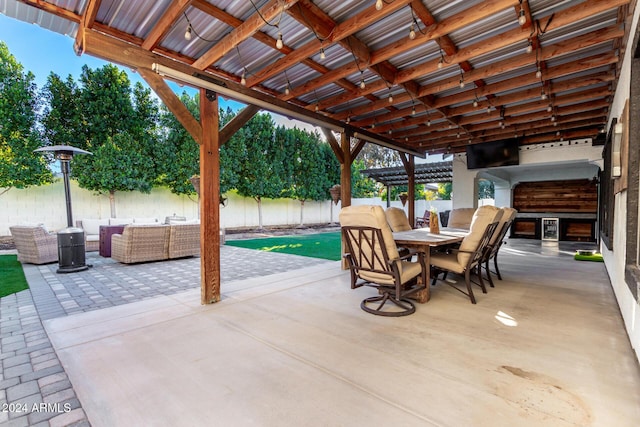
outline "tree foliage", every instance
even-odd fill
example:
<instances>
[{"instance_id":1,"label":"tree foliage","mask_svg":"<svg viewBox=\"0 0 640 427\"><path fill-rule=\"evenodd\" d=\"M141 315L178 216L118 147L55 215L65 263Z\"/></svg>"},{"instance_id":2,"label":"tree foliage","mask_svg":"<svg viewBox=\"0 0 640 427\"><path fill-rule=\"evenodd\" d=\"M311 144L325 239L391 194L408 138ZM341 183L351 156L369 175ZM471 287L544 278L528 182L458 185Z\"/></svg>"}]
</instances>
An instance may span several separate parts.
<instances>
[{"instance_id":1,"label":"tree foliage","mask_svg":"<svg viewBox=\"0 0 640 427\"><path fill-rule=\"evenodd\" d=\"M23 67L9 51L5 43L0 40L0 195L13 188L24 188L34 185L41 185L52 181L53 177L47 165L47 159L43 156L32 152L43 145L42 137L37 129L37 113L39 109L39 100L33 74L29 72L25 72Z\"/></svg>"},{"instance_id":2,"label":"tree foliage","mask_svg":"<svg viewBox=\"0 0 640 427\"><path fill-rule=\"evenodd\" d=\"M94 156L76 156L73 161L72 172L77 179L80 187L100 193L109 193L111 205L111 215L115 217L115 192L120 191L137 191L149 193L157 177L155 157L157 110L157 106L150 96L150 91L137 84L133 91L125 72L112 65L107 65L93 71L84 65L80 79L82 86L80 97L82 105L83 119L84 149L92 152Z\"/></svg>"},{"instance_id":3,"label":"tree foliage","mask_svg":"<svg viewBox=\"0 0 640 427\"><path fill-rule=\"evenodd\" d=\"M195 190L189 179L194 175L198 175L200 171L199 164L199 146L171 112L163 105L160 110L159 120L161 131L159 141L157 145L158 169L158 184L167 186L174 194L195 194ZM199 94L192 98L184 91L180 97L181 101L194 117L199 119Z\"/></svg>"}]
</instances>

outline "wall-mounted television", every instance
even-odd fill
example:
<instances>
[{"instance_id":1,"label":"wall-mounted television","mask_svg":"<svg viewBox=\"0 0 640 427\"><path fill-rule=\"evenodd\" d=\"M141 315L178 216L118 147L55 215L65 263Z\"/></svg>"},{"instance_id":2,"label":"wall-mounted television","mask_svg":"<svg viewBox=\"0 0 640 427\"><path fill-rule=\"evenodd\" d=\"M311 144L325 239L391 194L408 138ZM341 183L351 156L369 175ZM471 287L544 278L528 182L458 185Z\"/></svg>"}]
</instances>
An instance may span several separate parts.
<instances>
[{"instance_id":1,"label":"wall-mounted television","mask_svg":"<svg viewBox=\"0 0 640 427\"><path fill-rule=\"evenodd\" d=\"M513 138L511 139L468 145L466 146L467 160L467 169L475 169L515 165L519 165L519 144L517 139Z\"/></svg>"}]
</instances>

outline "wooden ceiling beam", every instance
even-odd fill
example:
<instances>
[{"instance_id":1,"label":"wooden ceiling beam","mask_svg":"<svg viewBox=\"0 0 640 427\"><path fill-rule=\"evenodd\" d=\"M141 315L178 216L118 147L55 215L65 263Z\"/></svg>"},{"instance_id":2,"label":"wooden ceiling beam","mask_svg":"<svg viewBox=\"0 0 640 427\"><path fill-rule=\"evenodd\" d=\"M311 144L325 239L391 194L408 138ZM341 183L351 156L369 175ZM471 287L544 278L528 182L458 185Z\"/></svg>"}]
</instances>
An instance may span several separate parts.
<instances>
[{"instance_id":1,"label":"wooden ceiling beam","mask_svg":"<svg viewBox=\"0 0 640 427\"><path fill-rule=\"evenodd\" d=\"M198 144L202 145L203 138L202 133L202 128L200 124L173 91L165 82L162 77L148 68L139 67L137 69L140 75L153 90L181 124Z\"/></svg>"},{"instance_id":2,"label":"wooden ceiling beam","mask_svg":"<svg viewBox=\"0 0 640 427\"><path fill-rule=\"evenodd\" d=\"M73 12L55 5L46 1L40 0L16 0L19 2L54 15L65 19L80 25L83 16Z\"/></svg>"},{"instance_id":3,"label":"wooden ceiling beam","mask_svg":"<svg viewBox=\"0 0 640 427\"><path fill-rule=\"evenodd\" d=\"M337 25L326 43L336 43L341 40L370 25L401 8L407 5L412 0L395 0L378 11L373 4L368 8L363 11L352 18ZM301 47L270 65L255 73L255 75L246 82L248 87L258 84L271 77L282 72L286 69L290 68L299 62L317 53L324 44L315 38L314 40Z\"/></svg>"},{"instance_id":4,"label":"wooden ceiling beam","mask_svg":"<svg viewBox=\"0 0 640 427\"><path fill-rule=\"evenodd\" d=\"M178 18L187 8L191 2L191 0L177 0L171 2L155 25L153 27L144 41L141 47L146 50L153 50L159 41L163 39L174 23Z\"/></svg>"},{"instance_id":5,"label":"wooden ceiling beam","mask_svg":"<svg viewBox=\"0 0 640 427\"><path fill-rule=\"evenodd\" d=\"M255 114L259 112L260 108L254 105L248 105L240 111L236 116L222 127L219 132L219 146L223 145L230 140L232 136L246 124Z\"/></svg>"},{"instance_id":6,"label":"wooden ceiling beam","mask_svg":"<svg viewBox=\"0 0 640 427\"><path fill-rule=\"evenodd\" d=\"M102 0L89 0L86 6L77 30L74 45L74 52L82 52L84 49L84 36L85 30L92 27L95 22L96 16Z\"/></svg>"},{"instance_id":7,"label":"wooden ceiling beam","mask_svg":"<svg viewBox=\"0 0 640 427\"><path fill-rule=\"evenodd\" d=\"M528 73L527 75L523 75L485 86L474 91L467 91L462 93L436 99L435 105L439 107L466 102L473 100L475 93L480 97L520 88L529 85L540 85L540 79L536 78L534 73ZM620 59L612 52L581 59L570 63L560 65L547 69L543 74L544 81L548 81L557 78L563 77L580 71L584 71L615 63Z\"/></svg>"},{"instance_id":8,"label":"wooden ceiling beam","mask_svg":"<svg viewBox=\"0 0 640 427\"><path fill-rule=\"evenodd\" d=\"M610 28L597 31L592 34L583 36L571 41L561 42L543 50L542 57L548 59L562 55L619 37L624 31L617 27ZM506 38L502 35L476 44L460 50L454 57L459 61L469 59L476 55L487 53L493 50L524 39L529 38L530 32L519 28L510 32L511 35ZM572 22L572 15L578 18L585 16L594 11L598 13L611 8L599 0L587 1L586 7L573 7L554 16L549 26L557 26L559 22ZM512 60L505 66L495 67L489 66L479 71L470 71L469 79L476 81L480 79L497 75L510 69L529 64L535 63L535 55L527 54L519 56L517 60ZM296 88L295 96L299 96L330 83L332 78L338 75L345 76L356 72L357 68L353 65L344 67L335 72L324 75ZM433 93L437 90L447 90L459 84L459 78L457 77L439 83L435 86L421 88L419 96L415 98L421 101L421 97ZM403 82L423 75L425 71L423 64L408 70L402 70L397 73L395 82ZM333 106L350 101L363 93L359 92L352 96L345 94L338 95L320 105L323 107ZM436 71L438 60L429 62L429 71ZM371 54L374 59L384 48ZM434 104L434 108L441 108L440 104ZM380 90L381 83L374 88ZM370 84L367 89L374 89ZM624 0L614 0L613 1L624 2Z\"/></svg>"},{"instance_id":9,"label":"wooden ceiling beam","mask_svg":"<svg viewBox=\"0 0 640 427\"><path fill-rule=\"evenodd\" d=\"M607 42L620 37L624 34L623 30L617 26L613 26L608 28L596 31L583 36L553 44L540 49L539 56L540 60L547 60L572 53L576 51L602 43ZM497 64L490 65L470 71L464 75L472 80L481 79L497 76L503 73L527 66L535 64L535 53L528 54L527 53L510 58ZM459 77L457 76L426 85L421 87L420 96L436 93L455 88L459 85Z\"/></svg>"},{"instance_id":10,"label":"wooden ceiling beam","mask_svg":"<svg viewBox=\"0 0 640 427\"><path fill-rule=\"evenodd\" d=\"M405 52L429 41L447 35L449 31L453 31L478 20L484 19L499 11L517 4L517 0L499 0L487 5L485 2L480 10L473 8L473 12L465 11L431 26L425 29L425 35L418 31L415 39L411 40L408 36L377 51L371 52L369 62L369 67L381 63L390 59L394 56ZM304 85L298 87L292 94L298 96L305 94L331 83L337 78L345 77L358 71L356 64L349 64L308 82ZM422 76L423 74L416 75L410 78L397 79L404 71L398 71L392 83L396 84L399 81L404 82ZM296 62L292 62L283 68L291 67ZM314 52L318 50L318 46L314 46ZM437 70L437 61L433 68ZM297 50L302 51L303 48Z\"/></svg>"},{"instance_id":11,"label":"wooden ceiling beam","mask_svg":"<svg viewBox=\"0 0 640 427\"><path fill-rule=\"evenodd\" d=\"M235 28L226 36L197 59L192 65L199 70L204 70L216 62L246 39L252 36L262 28L269 21L277 17L285 10L294 4L299 0L270 0L260 11L253 14L239 26Z\"/></svg>"}]
</instances>

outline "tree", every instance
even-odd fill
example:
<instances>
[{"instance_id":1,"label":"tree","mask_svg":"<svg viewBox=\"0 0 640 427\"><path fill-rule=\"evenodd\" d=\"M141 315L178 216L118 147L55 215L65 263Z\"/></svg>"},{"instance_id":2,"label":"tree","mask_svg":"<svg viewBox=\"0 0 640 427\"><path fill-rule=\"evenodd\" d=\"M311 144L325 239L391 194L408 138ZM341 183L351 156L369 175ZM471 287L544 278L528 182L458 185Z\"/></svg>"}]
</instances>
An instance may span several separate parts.
<instances>
[{"instance_id":1,"label":"tree","mask_svg":"<svg viewBox=\"0 0 640 427\"><path fill-rule=\"evenodd\" d=\"M313 134L297 128L289 129L280 126L277 130L276 135L280 135L280 140L284 140L285 144L292 147L290 159L286 164L292 165L292 171L285 171L285 176L290 176L290 185L285 195L301 202L300 220L300 226L304 225L304 205L306 200L326 200L328 196L329 181L327 172L325 168L323 153L321 147L320 137L317 133Z\"/></svg>"},{"instance_id":2,"label":"tree","mask_svg":"<svg viewBox=\"0 0 640 427\"><path fill-rule=\"evenodd\" d=\"M351 175L352 197L357 198L364 198L373 197L377 193L376 188L376 181L361 174L360 171L366 169L365 165L363 160L355 160L351 166Z\"/></svg>"},{"instance_id":3,"label":"tree","mask_svg":"<svg viewBox=\"0 0 640 427\"><path fill-rule=\"evenodd\" d=\"M273 119L269 114L262 113L254 116L237 134L242 139L243 147L241 151L239 177L237 186L238 194L245 197L252 197L258 203L259 223L259 228L263 229L262 212L262 198L279 198L286 186L286 179L283 175L283 165L286 161L283 151L278 149L279 147L274 136L275 129Z\"/></svg>"},{"instance_id":4,"label":"tree","mask_svg":"<svg viewBox=\"0 0 640 427\"><path fill-rule=\"evenodd\" d=\"M10 53L6 44L0 40L0 196L12 188L26 188L33 185L40 185L52 182L53 176L47 165L47 159L43 156L35 154L32 152L43 145L42 138L36 127L39 104L37 94L37 88L34 82L34 75L30 72L25 73L23 67Z\"/></svg>"},{"instance_id":5,"label":"tree","mask_svg":"<svg viewBox=\"0 0 640 427\"><path fill-rule=\"evenodd\" d=\"M62 145L85 146L81 107L79 102L80 90L70 74L66 80L62 80L57 74L51 73L48 77L42 92L42 96L46 102L43 111L42 121L44 137L50 145Z\"/></svg>"},{"instance_id":6,"label":"tree","mask_svg":"<svg viewBox=\"0 0 640 427\"><path fill-rule=\"evenodd\" d=\"M483 179L479 180L478 187L478 199L493 199L495 192L494 185L493 181Z\"/></svg>"},{"instance_id":7,"label":"tree","mask_svg":"<svg viewBox=\"0 0 640 427\"><path fill-rule=\"evenodd\" d=\"M109 197L112 217L116 217L115 200L115 191L138 191L149 193L157 176L153 154L155 118L154 108L148 91L138 87L133 95L127 74L112 65L107 65L94 71L84 65L80 79L82 86L80 98L82 105L85 141L82 148L92 152L94 156L76 156L73 160L72 174L77 178L80 187L100 193L108 193Z\"/></svg>"},{"instance_id":8,"label":"tree","mask_svg":"<svg viewBox=\"0 0 640 427\"><path fill-rule=\"evenodd\" d=\"M236 133L223 145L220 148L220 195L236 188L238 184L239 178L238 174L241 169L241 161L244 148L242 137L242 133ZM236 116L229 107L226 111L221 109L219 114L221 127L225 125Z\"/></svg>"},{"instance_id":9,"label":"tree","mask_svg":"<svg viewBox=\"0 0 640 427\"><path fill-rule=\"evenodd\" d=\"M448 182L444 183L438 183L438 194L441 200L451 200L452 187L452 183L451 182Z\"/></svg>"},{"instance_id":10,"label":"tree","mask_svg":"<svg viewBox=\"0 0 640 427\"><path fill-rule=\"evenodd\" d=\"M158 164L158 184L167 186L172 193L191 195L196 193L190 180L191 176L200 174L199 161L199 146L171 112L163 105L160 110L160 116L159 121L161 129L161 135L157 150ZM199 120L199 93L192 97L184 91L179 97L182 102L195 118Z\"/></svg>"}]
</instances>

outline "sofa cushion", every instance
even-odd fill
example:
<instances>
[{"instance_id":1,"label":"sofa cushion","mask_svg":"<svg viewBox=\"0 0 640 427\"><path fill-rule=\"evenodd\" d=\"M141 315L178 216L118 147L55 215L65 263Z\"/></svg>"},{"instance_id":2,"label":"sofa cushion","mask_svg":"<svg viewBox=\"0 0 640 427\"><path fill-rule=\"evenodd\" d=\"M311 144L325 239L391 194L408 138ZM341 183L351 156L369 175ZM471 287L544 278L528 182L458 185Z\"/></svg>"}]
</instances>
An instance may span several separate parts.
<instances>
[{"instance_id":1,"label":"sofa cushion","mask_svg":"<svg viewBox=\"0 0 640 427\"><path fill-rule=\"evenodd\" d=\"M101 219L83 218L81 222L82 227L86 234L87 235L99 235L99 226L104 225L109 225L109 219L105 218L106 219Z\"/></svg>"},{"instance_id":2,"label":"sofa cushion","mask_svg":"<svg viewBox=\"0 0 640 427\"><path fill-rule=\"evenodd\" d=\"M159 222L157 218L147 218L141 217L143 218L133 218L133 223L136 224L159 224Z\"/></svg>"},{"instance_id":3,"label":"sofa cushion","mask_svg":"<svg viewBox=\"0 0 640 427\"><path fill-rule=\"evenodd\" d=\"M133 218L109 218L109 225L127 225L133 223Z\"/></svg>"}]
</instances>

